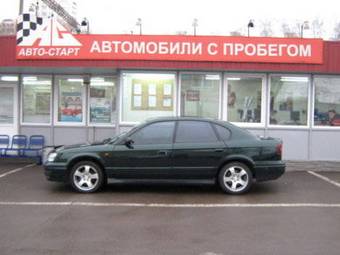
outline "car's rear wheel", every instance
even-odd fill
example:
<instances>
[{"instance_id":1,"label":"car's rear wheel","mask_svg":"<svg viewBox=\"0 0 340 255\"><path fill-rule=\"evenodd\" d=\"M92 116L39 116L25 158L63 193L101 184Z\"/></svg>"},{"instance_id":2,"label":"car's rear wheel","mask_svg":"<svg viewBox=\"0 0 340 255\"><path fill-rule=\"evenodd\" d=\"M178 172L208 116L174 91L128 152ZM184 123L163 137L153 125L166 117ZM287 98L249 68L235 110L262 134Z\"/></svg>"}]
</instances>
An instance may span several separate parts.
<instances>
[{"instance_id":1,"label":"car's rear wheel","mask_svg":"<svg viewBox=\"0 0 340 255\"><path fill-rule=\"evenodd\" d=\"M71 170L70 175L70 182L73 188L74 189L79 192L84 193L90 193L95 192L101 188L104 184L105 182L105 178L103 172L103 171L100 166L99 167L96 163L89 161L81 161L74 165Z\"/></svg>"},{"instance_id":2,"label":"car's rear wheel","mask_svg":"<svg viewBox=\"0 0 340 255\"><path fill-rule=\"evenodd\" d=\"M222 168L219 173L218 178L218 182L223 191L229 194L241 194L246 192L250 189L253 180L251 171L250 171L249 167L242 163L238 162L231 162L222 167Z\"/></svg>"}]
</instances>

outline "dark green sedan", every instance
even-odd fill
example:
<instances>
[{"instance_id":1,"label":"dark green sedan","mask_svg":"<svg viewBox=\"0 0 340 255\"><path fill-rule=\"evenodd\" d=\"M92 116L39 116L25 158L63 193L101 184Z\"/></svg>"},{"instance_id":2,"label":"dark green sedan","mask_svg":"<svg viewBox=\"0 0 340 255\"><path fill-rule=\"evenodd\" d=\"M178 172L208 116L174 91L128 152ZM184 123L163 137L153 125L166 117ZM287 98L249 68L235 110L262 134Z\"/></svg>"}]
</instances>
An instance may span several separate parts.
<instances>
[{"instance_id":1,"label":"dark green sedan","mask_svg":"<svg viewBox=\"0 0 340 255\"><path fill-rule=\"evenodd\" d=\"M103 141L99 143L60 147L52 151L48 156L44 164L46 177L51 181L69 182L76 191L86 193L95 192L104 186L109 179L128 180L155 180L198 181L207 180L216 181L224 192L231 194L239 194L247 192L255 180L259 182L276 179L284 173L285 165L282 160L282 140L271 138L262 138L255 136L247 131L227 122L215 120L196 118L176 118L159 118L147 121L135 127L127 133Z\"/></svg>"}]
</instances>

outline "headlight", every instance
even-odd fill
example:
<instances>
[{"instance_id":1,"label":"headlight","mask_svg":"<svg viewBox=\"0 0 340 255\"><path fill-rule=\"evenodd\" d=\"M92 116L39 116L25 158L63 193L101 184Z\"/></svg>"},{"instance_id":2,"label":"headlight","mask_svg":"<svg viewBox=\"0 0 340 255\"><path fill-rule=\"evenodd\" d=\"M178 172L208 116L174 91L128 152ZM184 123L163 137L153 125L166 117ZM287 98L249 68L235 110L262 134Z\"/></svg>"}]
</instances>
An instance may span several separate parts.
<instances>
[{"instance_id":1,"label":"headlight","mask_svg":"<svg viewBox=\"0 0 340 255\"><path fill-rule=\"evenodd\" d=\"M53 162L55 159L57 155L57 153L55 152L53 152L49 154L47 160L49 162Z\"/></svg>"}]
</instances>

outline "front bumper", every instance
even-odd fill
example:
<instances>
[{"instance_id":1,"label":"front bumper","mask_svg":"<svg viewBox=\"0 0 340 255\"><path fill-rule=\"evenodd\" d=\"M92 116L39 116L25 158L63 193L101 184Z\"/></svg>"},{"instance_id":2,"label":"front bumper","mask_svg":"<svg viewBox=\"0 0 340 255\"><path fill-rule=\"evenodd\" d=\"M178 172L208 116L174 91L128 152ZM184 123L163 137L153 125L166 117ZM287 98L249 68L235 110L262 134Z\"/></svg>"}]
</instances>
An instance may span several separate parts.
<instances>
[{"instance_id":1,"label":"front bumper","mask_svg":"<svg viewBox=\"0 0 340 255\"><path fill-rule=\"evenodd\" d=\"M254 173L256 181L259 182L265 181L274 180L278 178L284 174L286 165L283 161L271 161L267 162L262 162L256 163L255 167L254 168Z\"/></svg>"},{"instance_id":2,"label":"front bumper","mask_svg":"<svg viewBox=\"0 0 340 255\"><path fill-rule=\"evenodd\" d=\"M66 164L62 163L46 162L44 165L44 172L47 179L47 180L57 182L67 182L67 169Z\"/></svg>"}]
</instances>

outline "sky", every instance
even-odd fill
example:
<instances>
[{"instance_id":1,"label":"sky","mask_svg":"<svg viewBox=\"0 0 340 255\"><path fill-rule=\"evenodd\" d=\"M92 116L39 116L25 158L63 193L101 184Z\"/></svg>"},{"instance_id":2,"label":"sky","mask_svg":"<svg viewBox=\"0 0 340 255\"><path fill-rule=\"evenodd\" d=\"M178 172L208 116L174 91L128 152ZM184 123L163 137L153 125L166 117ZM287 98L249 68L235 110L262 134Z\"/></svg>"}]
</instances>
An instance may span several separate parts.
<instances>
[{"instance_id":1,"label":"sky","mask_svg":"<svg viewBox=\"0 0 340 255\"><path fill-rule=\"evenodd\" d=\"M103 34L139 33L139 28L135 25L138 18L142 18L142 34L175 34L180 31L185 31L188 35L193 33L192 23L194 18L198 19L197 35L229 35L231 31L239 31L246 35L248 21L253 18L255 27L250 30L250 35L259 36L263 26L263 22L270 22L275 36L282 36L281 24L286 23L293 27L306 21L312 22L316 17L323 22L323 38L328 39L333 37L335 24L340 21L340 0L315 1L311 0L286 0L282 1L268 0L237 0L233 1L227 0L190 0L119 0L75 0L78 5L78 21L85 17L90 21L90 31L95 34ZM19 10L19 0L1 0L0 19L17 17ZM304 37L313 37L312 29L304 30ZM30 0L22 0L27 2Z\"/></svg>"}]
</instances>

